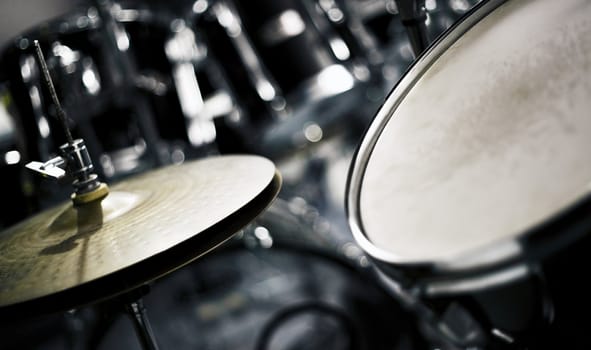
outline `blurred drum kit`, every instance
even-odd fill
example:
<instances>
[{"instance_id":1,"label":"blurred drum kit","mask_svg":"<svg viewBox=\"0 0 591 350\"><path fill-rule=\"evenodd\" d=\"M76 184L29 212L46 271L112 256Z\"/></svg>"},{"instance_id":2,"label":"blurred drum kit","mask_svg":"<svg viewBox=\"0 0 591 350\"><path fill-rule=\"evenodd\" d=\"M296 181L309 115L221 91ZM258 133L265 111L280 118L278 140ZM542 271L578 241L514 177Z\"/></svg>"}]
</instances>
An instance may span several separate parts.
<instances>
[{"instance_id":1,"label":"blurred drum kit","mask_svg":"<svg viewBox=\"0 0 591 350\"><path fill-rule=\"evenodd\" d=\"M36 8L14 33L4 28L0 65L0 185L6 197L0 225L0 348L69 349L159 348L224 349L589 349L590 288L583 277L591 246L591 166L586 155L591 146L591 3L584 0L280 0L178 0L166 2L132 0L56 1L44 19ZM121 313L130 316L131 322L119 322Z\"/></svg>"}]
</instances>

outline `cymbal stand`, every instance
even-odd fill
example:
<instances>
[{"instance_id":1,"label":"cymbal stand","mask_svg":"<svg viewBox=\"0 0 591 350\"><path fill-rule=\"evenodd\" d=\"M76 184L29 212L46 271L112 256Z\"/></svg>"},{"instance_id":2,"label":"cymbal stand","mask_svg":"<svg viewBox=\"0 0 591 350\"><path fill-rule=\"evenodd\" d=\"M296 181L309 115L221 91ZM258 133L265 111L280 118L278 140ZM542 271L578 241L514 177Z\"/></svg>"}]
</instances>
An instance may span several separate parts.
<instances>
[{"instance_id":1,"label":"cymbal stand","mask_svg":"<svg viewBox=\"0 0 591 350\"><path fill-rule=\"evenodd\" d=\"M115 309L120 311L124 311L132 321L137 337L143 350L158 350L159 348L147 314L146 308L143 302L143 296L147 294L150 289L150 285L144 285L125 293L113 300ZM124 310L121 309L123 306Z\"/></svg>"},{"instance_id":2,"label":"cymbal stand","mask_svg":"<svg viewBox=\"0 0 591 350\"><path fill-rule=\"evenodd\" d=\"M93 172L94 168L83 139L73 139L67 123L67 118L58 98L45 60L38 41L34 41L34 45L37 61L40 67L43 79L48 89L58 117L66 135L67 143L60 147L60 155L44 163L40 162L31 162L26 165L27 168L50 178L60 179L69 174L73 179L74 191L71 198L79 214L85 217L79 225L89 224L96 225L102 224L102 209L100 203L109 193L108 186L98 180L98 176ZM144 286L128 292L117 298L117 302L121 301L132 321L142 348L146 350L159 350L143 304L142 297L147 291L148 286Z\"/></svg>"},{"instance_id":3,"label":"cymbal stand","mask_svg":"<svg viewBox=\"0 0 591 350\"><path fill-rule=\"evenodd\" d=\"M139 298L126 304L126 310L133 323L137 335L143 349L146 350L159 350L157 343L147 316L146 309L143 303L143 299Z\"/></svg>"}]
</instances>

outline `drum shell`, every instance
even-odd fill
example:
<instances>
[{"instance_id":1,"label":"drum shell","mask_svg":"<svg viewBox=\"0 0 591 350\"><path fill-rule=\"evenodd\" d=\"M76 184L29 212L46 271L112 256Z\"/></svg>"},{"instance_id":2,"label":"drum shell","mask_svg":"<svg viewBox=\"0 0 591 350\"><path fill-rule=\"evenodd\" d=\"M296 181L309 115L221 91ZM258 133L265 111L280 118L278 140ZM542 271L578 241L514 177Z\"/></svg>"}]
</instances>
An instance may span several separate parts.
<instances>
[{"instance_id":1,"label":"drum shell","mask_svg":"<svg viewBox=\"0 0 591 350\"><path fill-rule=\"evenodd\" d=\"M307 14L304 2L286 0L276 1L257 0L248 2L248 4L237 3L238 11L243 19L245 28L249 32L254 45L258 50L262 62L264 62L271 73L286 94L292 91L305 80L310 78L329 65L338 63L337 59L322 41L322 37ZM299 34L275 39L270 35L273 31L275 23L280 17L287 13L298 14L304 26Z\"/></svg>"},{"instance_id":2,"label":"drum shell","mask_svg":"<svg viewBox=\"0 0 591 350\"><path fill-rule=\"evenodd\" d=\"M586 233L565 244L545 257L526 256L507 264L457 273L435 273L427 267L396 266L390 263L372 259L376 265L387 277L401 284L403 289L412 294L415 301L429 308L451 331L447 336L454 344L484 346L488 348L507 348L515 345L534 348L560 348L565 346L575 349L583 349L591 346L591 342L583 330L591 325L587 317L591 313L590 286L581 276L581 271L591 263L589 252L591 248L591 227L586 227Z\"/></svg>"}]
</instances>

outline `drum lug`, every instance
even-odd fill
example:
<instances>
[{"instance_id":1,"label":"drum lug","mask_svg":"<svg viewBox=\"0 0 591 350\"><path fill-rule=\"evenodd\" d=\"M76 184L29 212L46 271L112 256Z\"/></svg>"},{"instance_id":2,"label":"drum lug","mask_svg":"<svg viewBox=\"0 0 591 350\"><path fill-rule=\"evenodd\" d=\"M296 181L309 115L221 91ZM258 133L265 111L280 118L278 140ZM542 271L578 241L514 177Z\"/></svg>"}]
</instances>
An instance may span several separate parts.
<instances>
[{"instance_id":1,"label":"drum lug","mask_svg":"<svg viewBox=\"0 0 591 350\"><path fill-rule=\"evenodd\" d=\"M440 327L445 336L451 340L454 344L463 348L476 346L477 347L484 345L486 341L486 337L483 330L480 325L470 312L457 302L452 302L443 313Z\"/></svg>"}]
</instances>

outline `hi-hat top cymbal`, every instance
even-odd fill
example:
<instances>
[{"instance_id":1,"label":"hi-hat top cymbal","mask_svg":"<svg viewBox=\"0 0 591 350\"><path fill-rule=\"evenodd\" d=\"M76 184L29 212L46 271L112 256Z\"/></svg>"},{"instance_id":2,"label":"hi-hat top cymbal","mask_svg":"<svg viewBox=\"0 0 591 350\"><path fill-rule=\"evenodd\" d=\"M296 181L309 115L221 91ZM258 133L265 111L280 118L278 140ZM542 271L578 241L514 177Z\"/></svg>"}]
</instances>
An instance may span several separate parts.
<instances>
[{"instance_id":1,"label":"hi-hat top cymbal","mask_svg":"<svg viewBox=\"0 0 591 350\"><path fill-rule=\"evenodd\" d=\"M120 294L183 266L229 238L239 229L257 216L274 198L280 188L280 178L272 162L258 156L226 156L210 158L156 170L111 186L111 192L100 204L74 208L72 202L62 204L34 216L0 233L0 314L20 316L64 310Z\"/></svg>"}]
</instances>

